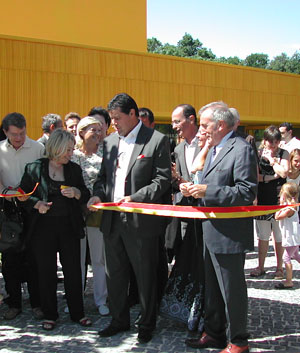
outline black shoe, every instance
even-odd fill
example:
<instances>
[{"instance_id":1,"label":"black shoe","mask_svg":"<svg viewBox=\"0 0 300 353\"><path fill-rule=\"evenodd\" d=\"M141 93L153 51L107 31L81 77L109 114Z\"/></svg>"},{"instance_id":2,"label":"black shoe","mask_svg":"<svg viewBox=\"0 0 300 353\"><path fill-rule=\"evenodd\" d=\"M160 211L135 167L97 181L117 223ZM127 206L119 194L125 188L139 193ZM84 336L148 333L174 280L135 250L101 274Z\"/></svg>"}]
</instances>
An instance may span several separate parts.
<instances>
[{"instance_id":1,"label":"black shoe","mask_svg":"<svg viewBox=\"0 0 300 353\"><path fill-rule=\"evenodd\" d=\"M149 342L152 338L152 330L146 329L144 329L140 328L138 332L138 336L137 338L138 342L144 344Z\"/></svg>"},{"instance_id":2,"label":"black shoe","mask_svg":"<svg viewBox=\"0 0 300 353\"><path fill-rule=\"evenodd\" d=\"M131 328L129 327L121 327L110 325L108 327L98 332L98 335L101 337L110 337L115 335L119 333L120 332L124 332L129 330Z\"/></svg>"}]
</instances>

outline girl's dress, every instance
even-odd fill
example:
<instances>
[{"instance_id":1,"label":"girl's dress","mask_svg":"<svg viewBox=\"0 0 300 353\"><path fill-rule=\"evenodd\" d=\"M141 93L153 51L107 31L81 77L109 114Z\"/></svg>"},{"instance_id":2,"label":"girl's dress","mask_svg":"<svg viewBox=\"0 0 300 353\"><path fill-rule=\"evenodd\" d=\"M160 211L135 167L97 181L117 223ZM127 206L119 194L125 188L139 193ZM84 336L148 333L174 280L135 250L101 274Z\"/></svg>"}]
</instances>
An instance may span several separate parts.
<instances>
[{"instance_id":1,"label":"girl's dress","mask_svg":"<svg viewBox=\"0 0 300 353\"><path fill-rule=\"evenodd\" d=\"M287 217L281 220L279 220L279 225L282 235L282 246L285 247L297 246L300 245L300 229L298 212L292 207L287 207L294 211L293 215L291 217Z\"/></svg>"}]
</instances>

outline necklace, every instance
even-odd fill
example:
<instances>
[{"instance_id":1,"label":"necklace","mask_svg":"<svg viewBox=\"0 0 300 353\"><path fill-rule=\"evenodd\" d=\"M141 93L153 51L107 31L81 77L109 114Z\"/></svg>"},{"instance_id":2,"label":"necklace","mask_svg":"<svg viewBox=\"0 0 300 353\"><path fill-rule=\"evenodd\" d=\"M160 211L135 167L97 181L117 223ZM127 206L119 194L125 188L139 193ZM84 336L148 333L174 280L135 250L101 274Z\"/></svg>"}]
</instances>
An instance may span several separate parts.
<instances>
[{"instance_id":1,"label":"necklace","mask_svg":"<svg viewBox=\"0 0 300 353\"><path fill-rule=\"evenodd\" d=\"M56 177L60 177L61 172L62 168L62 166L60 166L58 167L52 164L50 164L49 173L52 178L52 179L56 179Z\"/></svg>"}]
</instances>

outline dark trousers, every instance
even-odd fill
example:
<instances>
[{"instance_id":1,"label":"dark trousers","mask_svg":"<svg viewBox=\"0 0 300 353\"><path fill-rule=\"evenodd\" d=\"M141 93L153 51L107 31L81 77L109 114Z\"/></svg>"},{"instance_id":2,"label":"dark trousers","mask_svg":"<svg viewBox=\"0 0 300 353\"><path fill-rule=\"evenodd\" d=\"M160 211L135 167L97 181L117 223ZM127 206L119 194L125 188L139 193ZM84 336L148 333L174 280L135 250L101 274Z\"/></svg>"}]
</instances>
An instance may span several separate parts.
<instances>
[{"instance_id":1,"label":"dark trousers","mask_svg":"<svg viewBox=\"0 0 300 353\"><path fill-rule=\"evenodd\" d=\"M78 321L84 317L82 285L80 261L80 239L74 238L70 221L67 217L49 217L41 215L37 222L31 242L33 251L37 262L39 279L41 302L41 306L47 320L55 320L58 318L57 303L57 251L59 255L64 277L64 281L67 303L69 308L70 316L73 321Z\"/></svg>"},{"instance_id":2,"label":"dark trousers","mask_svg":"<svg viewBox=\"0 0 300 353\"><path fill-rule=\"evenodd\" d=\"M204 320L205 332L212 337L221 341L226 339L230 342L239 346L247 345L248 334L247 331L247 312L248 308L247 289L244 273L245 253L231 254L214 254L205 247L205 316Z\"/></svg>"},{"instance_id":3,"label":"dark trousers","mask_svg":"<svg viewBox=\"0 0 300 353\"><path fill-rule=\"evenodd\" d=\"M141 308L141 316L139 320L139 327L146 329L153 330L156 325L157 303L157 276L158 254L158 236L144 239L142 230L137 234L136 230L132 230L125 220L124 215L125 214L114 212L112 223L112 228L109 234L105 234L104 238L105 244L105 252L107 271L107 281L109 304L112 317L112 325L120 327L130 327L130 320L128 296L128 289L130 277L130 265L131 263L137 283L139 295L139 300Z\"/></svg>"},{"instance_id":4,"label":"dark trousers","mask_svg":"<svg viewBox=\"0 0 300 353\"><path fill-rule=\"evenodd\" d=\"M158 259L157 278L157 307L159 307L163 296L168 279L168 261L167 252L165 246L165 234L159 235L158 255ZM137 284L134 272L132 266L131 267L130 275L129 296L129 303L134 304L139 302L138 297L139 296L138 291Z\"/></svg>"},{"instance_id":5,"label":"dark trousers","mask_svg":"<svg viewBox=\"0 0 300 353\"><path fill-rule=\"evenodd\" d=\"M21 285L23 282L27 282L28 289L30 302L32 308L40 307L40 298L39 293L38 280L37 267L30 249L28 249L21 252L8 252L2 254L2 273L4 278L5 284L5 289L9 296L7 303L10 308L22 308L22 292Z\"/></svg>"}]
</instances>

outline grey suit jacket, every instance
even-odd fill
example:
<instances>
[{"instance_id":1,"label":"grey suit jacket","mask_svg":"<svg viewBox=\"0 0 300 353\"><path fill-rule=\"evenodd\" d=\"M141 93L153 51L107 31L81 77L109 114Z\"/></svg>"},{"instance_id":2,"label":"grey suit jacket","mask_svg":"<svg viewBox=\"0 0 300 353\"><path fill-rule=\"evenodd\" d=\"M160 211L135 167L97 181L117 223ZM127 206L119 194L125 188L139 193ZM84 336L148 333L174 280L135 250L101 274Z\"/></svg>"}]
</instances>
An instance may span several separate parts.
<instances>
[{"instance_id":1,"label":"grey suit jacket","mask_svg":"<svg viewBox=\"0 0 300 353\"><path fill-rule=\"evenodd\" d=\"M245 140L233 133L219 153L213 163L210 165L212 149L207 156L203 172L202 184L207 184L206 194L202 201L203 206L211 207L215 206L219 207L252 205L257 193L257 170L255 153L252 148ZM203 221L203 231L205 243L209 250L215 253L240 253L253 249L253 218L241 218L239 219L211 219Z\"/></svg>"},{"instance_id":2,"label":"grey suit jacket","mask_svg":"<svg viewBox=\"0 0 300 353\"><path fill-rule=\"evenodd\" d=\"M154 130L148 128L142 125L138 134L128 167L125 183L125 196L131 196L132 201L136 202L151 203L170 203L171 179L171 164L169 142L168 138L164 135ZM99 196L102 202L111 202L114 198L113 191L114 193L115 175L117 161L119 138L118 134L112 134L104 140L103 153L103 161L99 175L94 185L94 195ZM124 216L132 230L132 235L148 237L158 234L165 226L166 219L156 216L152 216L134 213L126 213ZM105 236L108 235L111 229L112 211L104 211L101 228Z\"/></svg>"}]
</instances>

